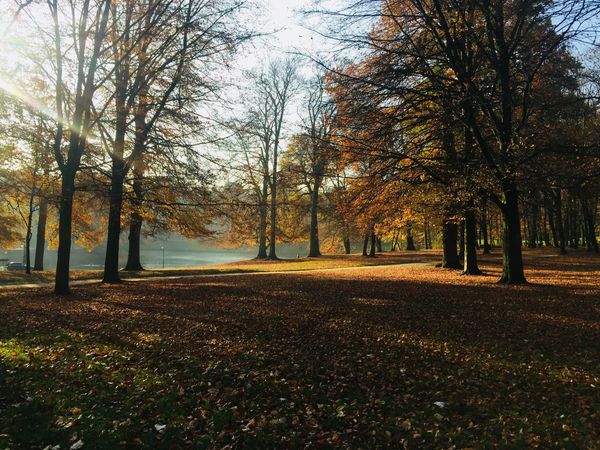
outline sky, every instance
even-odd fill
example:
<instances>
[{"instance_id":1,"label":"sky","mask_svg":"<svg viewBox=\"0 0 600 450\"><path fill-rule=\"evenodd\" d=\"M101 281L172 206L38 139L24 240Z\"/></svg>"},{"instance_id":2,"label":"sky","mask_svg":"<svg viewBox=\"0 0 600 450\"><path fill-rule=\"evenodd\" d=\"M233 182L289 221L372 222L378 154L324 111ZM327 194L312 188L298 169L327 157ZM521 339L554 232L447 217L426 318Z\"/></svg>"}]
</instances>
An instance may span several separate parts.
<instances>
[{"instance_id":1,"label":"sky","mask_svg":"<svg viewBox=\"0 0 600 450\"><path fill-rule=\"evenodd\" d=\"M253 44L246 47L243 54L238 59L240 66L246 69L259 65L271 56L290 52L311 53L326 46L324 39L304 26L310 20L303 16L301 10L309 8L315 0L253 0L248 12L250 24L254 31L265 33L265 36L254 40ZM25 30L17 24L11 24L12 14L6 13L14 9L14 0L0 0L0 11L5 12L0 15L0 65L13 64L19 57L19 50L27 46L27 38L23 39L23 35L32 30ZM37 8L43 13L39 16L47 16L47 9L43 5Z\"/></svg>"},{"instance_id":2,"label":"sky","mask_svg":"<svg viewBox=\"0 0 600 450\"><path fill-rule=\"evenodd\" d=\"M310 26L315 28L315 21L304 16L301 11L311 7L315 0L248 0L247 18L242 18L250 25L252 31L265 34L242 48L238 53L232 65L236 73L228 74L243 83L245 79L244 73L249 70L257 70L271 59L284 56L291 53L312 54L328 46L323 38L306 26L311 22ZM2 72L12 71L18 73L15 69L17 65L28 64L22 54L33 53L27 44L37 42L40 36L33 30L23 26L21 20L12 23L15 0L0 0L0 10L6 13L0 15L0 89L17 89L20 81L18 77L2 78ZM50 20L46 4L32 6L36 21ZM301 72L307 77L314 65L306 63L301 65ZM21 12L22 19L26 22L28 12Z\"/></svg>"},{"instance_id":3,"label":"sky","mask_svg":"<svg viewBox=\"0 0 600 450\"><path fill-rule=\"evenodd\" d=\"M313 30L319 25L314 20L307 17L301 12L310 8L313 4L314 0L258 0L258 7L252 11L256 15L254 25L255 29L267 33L264 37L255 40L240 60L240 64L245 68L258 66L270 57L274 57L288 53L312 54L327 47L327 41Z\"/></svg>"}]
</instances>

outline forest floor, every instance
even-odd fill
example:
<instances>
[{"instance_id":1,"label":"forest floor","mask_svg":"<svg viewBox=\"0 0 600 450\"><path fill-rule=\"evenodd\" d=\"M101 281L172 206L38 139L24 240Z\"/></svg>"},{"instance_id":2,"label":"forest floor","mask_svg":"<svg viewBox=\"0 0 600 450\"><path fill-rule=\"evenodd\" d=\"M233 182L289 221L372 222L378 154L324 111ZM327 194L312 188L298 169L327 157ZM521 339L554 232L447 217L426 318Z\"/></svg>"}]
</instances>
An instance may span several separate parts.
<instances>
[{"instance_id":1,"label":"forest floor","mask_svg":"<svg viewBox=\"0 0 600 450\"><path fill-rule=\"evenodd\" d=\"M547 251L526 252L528 286L497 285L501 267L498 256L483 259L484 276L470 277L428 265L385 266L343 270L275 273L105 285L77 286L68 298L54 297L48 288L0 292L0 448L130 448L299 448L308 447L469 448L598 448L600 436L600 257L577 251L562 257Z\"/></svg>"},{"instance_id":2,"label":"forest floor","mask_svg":"<svg viewBox=\"0 0 600 450\"><path fill-rule=\"evenodd\" d=\"M365 258L358 254L346 255L326 255L316 258L281 259L276 261L266 260L249 260L217 265L211 265L198 267L154 269L142 271L121 271L120 275L123 280L146 278L174 277L265 272L297 271L331 269L368 266L389 265L422 262L438 262L441 258L439 251L431 250L432 251L396 252L392 253L388 252L380 254L375 258ZM55 271L34 272L30 275L23 272L9 271L0 271L0 286L43 285L54 281ZM72 270L70 276L73 281L101 281L103 273L101 270Z\"/></svg>"}]
</instances>

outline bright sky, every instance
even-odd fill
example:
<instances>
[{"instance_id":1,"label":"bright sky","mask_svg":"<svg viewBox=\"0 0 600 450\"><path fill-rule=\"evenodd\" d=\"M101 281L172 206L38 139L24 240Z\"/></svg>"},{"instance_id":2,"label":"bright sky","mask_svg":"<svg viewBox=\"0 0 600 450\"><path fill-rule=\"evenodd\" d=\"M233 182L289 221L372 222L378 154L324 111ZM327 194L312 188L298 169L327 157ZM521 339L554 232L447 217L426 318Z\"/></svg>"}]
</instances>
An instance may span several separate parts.
<instances>
[{"instance_id":1,"label":"bright sky","mask_svg":"<svg viewBox=\"0 0 600 450\"><path fill-rule=\"evenodd\" d=\"M311 54L322 49L326 46L325 40L309 28L314 28L315 23L314 19L311 20L303 15L302 11L310 8L315 0L259 0L258 7L254 12L256 21L254 25L257 30L270 34L262 38L257 39L252 46L252 49L241 58L243 67L248 68L256 65L268 58L287 53Z\"/></svg>"}]
</instances>

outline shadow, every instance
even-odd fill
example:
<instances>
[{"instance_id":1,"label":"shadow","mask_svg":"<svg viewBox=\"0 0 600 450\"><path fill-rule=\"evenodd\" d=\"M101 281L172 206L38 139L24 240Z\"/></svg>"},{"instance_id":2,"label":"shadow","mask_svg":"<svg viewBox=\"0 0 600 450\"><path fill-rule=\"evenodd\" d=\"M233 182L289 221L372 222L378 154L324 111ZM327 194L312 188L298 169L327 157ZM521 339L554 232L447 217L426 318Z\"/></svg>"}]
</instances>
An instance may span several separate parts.
<instances>
[{"instance_id":1,"label":"shadow","mask_svg":"<svg viewBox=\"0 0 600 450\"><path fill-rule=\"evenodd\" d=\"M222 277L75 288L70 299L50 298L45 290L1 294L0 341L7 350L0 354L0 443L11 448L69 444L74 432L93 448L180 448L184 446L284 447L325 446L397 447L492 446L553 447L555 442L567 442L574 447L591 447L600 437L594 418L600 355L600 296L593 286L591 263L565 267L558 276L570 277L568 284L559 285L543 262L531 268L531 285L512 287L495 284L498 269L491 259L481 265L489 276L468 277L427 267L378 268L373 270ZM163 434L154 430L154 424L167 424Z\"/></svg>"}]
</instances>

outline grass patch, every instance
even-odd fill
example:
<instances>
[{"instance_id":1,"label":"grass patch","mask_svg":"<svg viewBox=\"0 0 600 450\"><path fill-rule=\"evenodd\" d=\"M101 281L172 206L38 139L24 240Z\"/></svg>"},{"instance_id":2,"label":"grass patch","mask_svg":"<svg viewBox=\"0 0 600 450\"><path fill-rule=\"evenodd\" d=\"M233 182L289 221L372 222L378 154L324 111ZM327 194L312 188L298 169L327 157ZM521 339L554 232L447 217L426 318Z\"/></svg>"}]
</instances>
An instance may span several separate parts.
<instances>
[{"instance_id":1,"label":"grass patch","mask_svg":"<svg viewBox=\"0 0 600 450\"><path fill-rule=\"evenodd\" d=\"M119 274L123 280L145 278L188 276L200 276L226 274L236 274L266 272L286 272L346 268L398 264L420 262L431 262L439 259L439 251L424 251L422 252L399 252L382 254L375 258L365 258L359 255L327 255L317 258L282 259L274 261L266 260L252 260L236 262L220 265L185 268L176 268L154 269L142 271L123 271ZM37 284L53 283L55 275L53 271L34 272L30 275L19 272L2 271L0 275L0 285ZM72 280L101 280L103 275L102 270L73 270L70 275Z\"/></svg>"}]
</instances>

